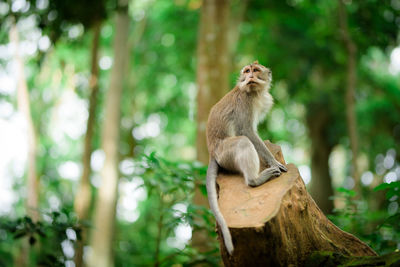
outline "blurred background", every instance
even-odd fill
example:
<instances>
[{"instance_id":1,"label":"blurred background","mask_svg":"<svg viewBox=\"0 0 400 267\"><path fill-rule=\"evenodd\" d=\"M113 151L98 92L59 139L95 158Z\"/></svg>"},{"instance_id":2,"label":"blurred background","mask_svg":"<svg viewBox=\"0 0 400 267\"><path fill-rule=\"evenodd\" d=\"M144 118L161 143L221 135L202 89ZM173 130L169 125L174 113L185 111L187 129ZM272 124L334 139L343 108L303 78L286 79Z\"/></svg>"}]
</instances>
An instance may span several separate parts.
<instances>
[{"instance_id":1,"label":"blurred background","mask_svg":"<svg viewBox=\"0 0 400 267\"><path fill-rule=\"evenodd\" d=\"M297 165L309 191L321 208L336 225L360 238L381 255L400 249L400 39L400 0L336 0L328 1L306 0L120 0L1 0L0 5L0 266L168 266L221 265L213 217L208 210L204 184L208 155L205 139L205 126L210 108L234 86L240 69L255 60L272 69L274 79L271 92L276 104L259 127L260 136L281 146L286 161Z\"/></svg>"}]
</instances>

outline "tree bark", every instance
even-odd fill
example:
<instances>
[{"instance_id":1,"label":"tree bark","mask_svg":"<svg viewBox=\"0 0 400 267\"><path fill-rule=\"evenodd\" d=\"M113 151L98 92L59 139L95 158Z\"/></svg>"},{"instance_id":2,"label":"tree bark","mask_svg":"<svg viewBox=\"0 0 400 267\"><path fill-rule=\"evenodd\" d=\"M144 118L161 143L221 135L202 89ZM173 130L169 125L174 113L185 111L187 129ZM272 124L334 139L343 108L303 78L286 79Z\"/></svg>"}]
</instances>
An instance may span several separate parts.
<instances>
[{"instance_id":1,"label":"tree bark","mask_svg":"<svg viewBox=\"0 0 400 267\"><path fill-rule=\"evenodd\" d=\"M96 118L96 112L98 93L99 89L98 82L99 75L98 58L99 43L101 26L101 22L99 21L93 25L93 38L91 52L91 73L89 83L90 96L89 103L89 112L84 143L84 149L82 163L83 161L83 171L78 190L75 197L74 206L75 211L79 220L86 220L89 216L89 210L91 205L92 189L90 182L91 166L92 143L94 129ZM83 266L83 248L86 242L87 236L86 238L87 232L85 228L83 228L81 234L82 239L77 242L77 247L75 253L75 263L76 267L80 267Z\"/></svg>"},{"instance_id":2,"label":"tree bark","mask_svg":"<svg viewBox=\"0 0 400 267\"><path fill-rule=\"evenodd\" d=\"M232 256L228 256L220 231L218 231L223 262L227 266L303 266L307 258L315 251L331 251L350 256L375 256L376 254L371 248L352 235L341 230L328 220L307 192L303 181L295 165L288 164L288 172L258 187L248 187L241 176L237 175L220 174L217 180L219 187L219 206L231 232L235 250ZM278 161L285 163L279 146L265 142Z\"/></svg>"},{"instance_id":3,"label":"tree bark","mask_svg":"<svg viewBox=\"0 0 400 267\"><path fill-rule=\"evenodd\" d=\"M239 0L234 3L234 7L235 7L232 11L232 15L230 20L229 27L228 43L229 47L229 55L231 59L232 65L231 63L232 68L233 68L234 64L233 65L236 52L238 41L239 41L240 33L239 29L245 15L248 6L249 0Z\"/></svg>"},{"instance_id":4,"label":"tree bark","mask_svg":"<svg viewBox=\"0 0 400 267\"><path fill-rule=\"evenodd\" d=\"M37 221L39 219L38 204L38 181L36 169L36 163L37 143L33 120L31 114L29 95L24 69L24 62L19 50L19 38L16 24L14 19L11 25L11 28L9 33L9 37L14 46L14 59L16 64L17 82L17 96L18 110L23 116L26 123L26 129L28 141L28 157L27 180L27 190L26 209L27 215L31 217L33 221Z\"/></svg>"},{"instance_id":5,"label":"tree bark","mask_svg":"<svg viewBox=\"0 0 400 267\"><path fill-rule=\"evenodd\" d=\"M198 39L198 45L197 56L198 60L197 67L197 82L198 86L197 103L197 141L196 145L197 151L197 160L205 164L208 164L208 155L205 132L208 115L212 106L228 92L229 86L228 74L229 70L229 53L228 40L230 11L229 0L204 0L202 5ZM197 231L193 233L192 244L196 248L201 252L209 251L209 236L203 231ZM199 189L199 185L197 185L195 190L194 201L196 205L208 206L208 202L206 198Z\"/></svg>"},{"instance_id":6,"label":"tree bark","mask_svg":"<svg viewBox=\"0 0 400 267\"><path fill-rule=\"evenodd\" d=\"M111 74L110 88L107 94L105 112L105 119L102 132L102 148L105 154L105 159L101 174L102 181L98 193L96 200L96 207L94 223L91 239L91 245L92 249L88 265L92 267L107 267L114 266L113 253L113 242L116 208L118 185L118 150L120 126L120 105L123 86L123 77L128 50L127 46L129 33L129 25L130 19L128 13L128 5L129 1L119 1L119 6L116 17L116 32L114 42L114 62Z\"/></svg>"},{"instance_id":7,"label":"tree bark","mask_svg":"<svg viewBox=\"0 0 400 267\"><path fill-rule=\"evenodd\" d=\"M338 0L339 5L338 6L339 24L344 44L345 44L347 54L346 90L345 96L346 112L346 119L352 155L352 176L355 182L355 188L356 192L360 193L361 184L360 183L360 174L358 168L357 162L358 154L358 144L357 123L357 119L355 111L355 95L357 75L356 67L356 57L357 49L356 45L352 39L349 30L347 14L346 8L344 5L343 0Z\"/></svg>"},{"instance_id":8,"label":"tree bark","mask_svg":"<svg viewBox=\"0 0 400 267\"><path fill-rule=\"evenodd\" d=\"M383 255L374 257L368 256L345 256L341 254L329 251L324 251L320 252L314 252L306 261L304 266L309 267L315 267L338 266L356 266L360 267L367 266L400 266L400 253L399 251L388 254Z\"/></svg>"},{"instance_id":9,"label":"tree bark","mask_svg":"<svg viewBox=\"0 0 400 267\"><path fill-rule=\"evenodd\" d=\"M329 171L329 157L333 147L329 142L328 134L328 129L330 121L328 112L324 106L317 104L315 109L311 109L310 113L307 117L307 123L310 137L312 142L311 149L311 172L312 178L310 186L310 193L322 211L326 214L331 213L334 207L333 202L330 197L334 195L333 187L331 181L331 177Z\"/></svg>"}]
</instances>

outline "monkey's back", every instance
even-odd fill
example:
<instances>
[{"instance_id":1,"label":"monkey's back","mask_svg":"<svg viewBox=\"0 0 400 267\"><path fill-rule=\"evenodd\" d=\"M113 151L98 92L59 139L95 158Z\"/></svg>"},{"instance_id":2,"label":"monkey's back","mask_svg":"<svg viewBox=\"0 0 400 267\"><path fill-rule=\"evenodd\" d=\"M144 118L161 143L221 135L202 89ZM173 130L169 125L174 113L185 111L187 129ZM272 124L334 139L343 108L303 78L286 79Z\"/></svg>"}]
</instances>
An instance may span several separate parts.
<instances>
[{"instance_id":1,"label":"monkey's back","mask_svg":"<svg viewBox=\"0 0 400 267\"><path fill-rule=\"evenodd\" d=\"M230 136L234 136L236 127L235 122L235 116L238 116L236 110L239 104L237 102L243 97L240 97L241 93L237 87L236 87L228 93L218 102L214 105L210 111L207 124L206 131L208 151L213 158L214 152L222 140Z\"/></svg>"}]
</instances>

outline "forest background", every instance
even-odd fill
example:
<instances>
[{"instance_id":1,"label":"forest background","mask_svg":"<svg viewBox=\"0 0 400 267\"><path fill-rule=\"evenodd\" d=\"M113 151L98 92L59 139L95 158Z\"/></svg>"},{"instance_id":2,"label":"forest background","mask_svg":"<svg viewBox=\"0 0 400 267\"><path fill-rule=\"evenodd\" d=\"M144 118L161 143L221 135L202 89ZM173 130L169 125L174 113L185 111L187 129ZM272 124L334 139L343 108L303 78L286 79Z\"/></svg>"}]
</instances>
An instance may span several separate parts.
<instances>
[{"instance_id":1,"label":"forest background","mask_svg":"<svg viewBox=\"0 0 400 267\"><path fill-rule=\"evenodd\" d=\"M316 202L335 224L360 238L381 255L400 249L400 154L400 48L399 44L400 0L343 0L328 1L306 0L219 0L124 0L118 1L2 0L0 8L0 266L81 266L85 263L89 266L188 266L201 263L218 266L220 262L214 220L207 208L204 181L208 160L204 131L209 109L235 84L240 69L255 60L272 69L274 82L271 91L276 103L259 129L260 136L280 145L287 162L295 163Z\"/></svg>"}]
</instances>

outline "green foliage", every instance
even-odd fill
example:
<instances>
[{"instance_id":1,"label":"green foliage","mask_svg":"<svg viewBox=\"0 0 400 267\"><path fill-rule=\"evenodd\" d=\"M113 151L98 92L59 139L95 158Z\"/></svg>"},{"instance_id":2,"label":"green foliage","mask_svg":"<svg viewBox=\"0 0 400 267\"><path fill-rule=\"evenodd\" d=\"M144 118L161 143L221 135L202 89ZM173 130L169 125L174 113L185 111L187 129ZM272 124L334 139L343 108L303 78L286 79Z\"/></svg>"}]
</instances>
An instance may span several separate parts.
<instances>
[{"instance_id":1,"label":"green foliage","mask_svg":"<svg viewBox=\"0 0 400 267\"><path fill-rule=\"evenodd\" d=\"M78 222L73 216L71 217L70 212L53 212L43 214L44 220L34 222L31 218L26 216L15 219L11 219L3 217L0 218L0 266L13 266L18 259L22 255L28 256L28 260L29 266L65 266L65 262L72 259L66 256L63 251L63 246L68 245L72 248L76 240L80 240L83 227L87 227L87 223L83 222ZM67 234L68 230L76 237ZM29 250L29 255L24 254Z\"/></svg>"},{"instance_id":2,"label":"green foliage","mask_svg":"<svg viewBox=\"0 0 400 267\"><path fill-rule=\"evenodd\" d=\"M383 183L375 187L374 191L378 191L387 190L386 195L386 200L384 205L384 209L376 211L368 208L374 204L368 201L358 199L355 191L342 188L336 190L342 194L335 199L342 202L343 208L335 210L335 214L328 217L338 226L345 231L352 233L371 246L377 253L382 254L391 252L395 250L400 242L400 224L399 226L400 213L399 208L394 208L395 212L392 211L394 207L398 207L400 194L399 188L400 182L393 182L391 183ZM371 195L371 200L378 196Z\"/></svg>"},{"instance_id":3,"label":"green foliage","mask_svg":"<svg viewBox=\"0 0 400 267\"><path fill-rule=\"evenodd\" d=\"M397 199L400 195L400 181L396 181L398 182L384 183L383 183L373 189L376 191L384 190L388 189L388 191L386 193L386 198L389 200L393 198L394 197Z\"/></svg>"},{"instance_id":4,"label":"green foliage","mask_svg":"<svg viewBox=\"0 0 400 267\"><path fill-rule=\"evenodd\" d=\"M400 201L400 183L398 180L397 182L383 183L375 188L374 190L377 191L383 190L387 190L386 195L386 199L389 204L388 204L390 216L386 217L384 221L380 227L386 227L393 230L392 234L393 238L392 239L398 242L400 241L400 211L398 208ZM393 207L397 207L393 213L391 210Z\"/></svg>"},{"instance_id":5,"label":"green foliage","mask_svg":"<svg viewBox=\"0 0 400 267\"><path fill-rule=\"evenodd\" d=\"M139 188L144 188L147 195L146 201L139 207L140 215L138 220L131 224L120 222L117 240L117 264L121 266L148 266L157 262L161 266L170 266L178 262L186 266L190 266L196 263L208 263L217 267L219 260L213 216L207 208L202 206L197 206L191 203L195 184L204 184L204 178L207 168L199 163L181 162L173 162L160 157L154 152L137 159L134 169L134 179L142 179L143 183ZM213 250L205 254L198 254L189 244L185 244L189 240L183 241L176 229L189 227L195 231L207 231L214 241L212 245ZM128 232L128 228L133 230Z\"/></svg>"}]
</instances>

